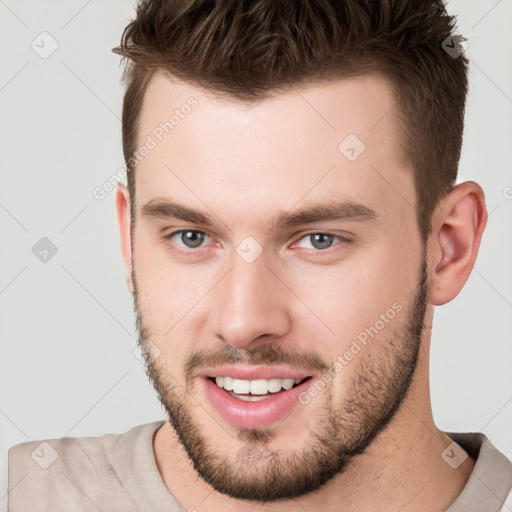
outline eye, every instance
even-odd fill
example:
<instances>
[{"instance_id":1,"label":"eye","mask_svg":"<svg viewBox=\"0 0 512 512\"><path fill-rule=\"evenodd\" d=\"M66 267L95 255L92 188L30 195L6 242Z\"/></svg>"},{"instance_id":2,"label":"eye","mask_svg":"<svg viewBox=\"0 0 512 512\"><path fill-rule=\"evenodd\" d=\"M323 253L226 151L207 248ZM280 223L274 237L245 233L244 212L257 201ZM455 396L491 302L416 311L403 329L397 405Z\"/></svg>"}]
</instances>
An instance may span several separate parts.
<instances>
[{"instance_id":1,"label":"eye","mask_svg":"<svg viewBox=\"0 0 512 512\"><path fill-rule=\"evenodd\" d=\"M348 244L352 241L339 235L321 232L314 232L302 236L294 245L302 248L324 252L334 245ZM164 236L173 242L177 247L185 252L200 248L205 245L204 242L211 242L212 238L204 231L193 229L181 229ZM304 239L307 245L301 245L301 243ZM337 239L339 243L335 243Z\"/></svg>"},{"instance_id":2,"label":"eye","mask_svg":"<svg viewBox=\"0 0 512 512\"><path fill-rule=\"evenodd\" d=\"M328 233L317 232L315 233L310 233L303 236L297 243L297 246L303 240L309 241L310 245L305 247L301 246L307 249L324 250L329 248L334 245L334 241L337 239L341 241L338 243L349 243L350 241L339 235L332 234Z\"/></svg>"},{"instance_id":3,"label":"eye","mask_svg":"<svg viewBox=\"0 0 512 512\"><path fill-rule=\"evenodd\" d=\"M180 247L187 249L193 249L197 248L201 246L205 240L210 239L210 237L203 231L191 229L182 229L171 233L166 237L175 243Z\"/></svg>"}]
</instances>

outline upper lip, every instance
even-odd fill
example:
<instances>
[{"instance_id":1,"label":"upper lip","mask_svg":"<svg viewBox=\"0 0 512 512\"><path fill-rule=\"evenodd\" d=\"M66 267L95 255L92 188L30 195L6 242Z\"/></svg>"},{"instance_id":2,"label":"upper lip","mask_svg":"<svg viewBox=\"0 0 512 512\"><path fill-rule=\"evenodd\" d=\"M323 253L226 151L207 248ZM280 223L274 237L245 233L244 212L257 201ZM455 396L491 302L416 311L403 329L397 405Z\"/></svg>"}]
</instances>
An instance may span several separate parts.
<instances>
[{"instance_id":1,"label":"upper lip","mask_svg":"<svg viewBox=\"0 0 512 512\"><path fill-rule=\"evenodd\" d=\"M227 376L236 379L244 380L275 379L279 378L283 379L287 378L294 379L301 379L312 376L311 373L284 367L256 366L248 366L233 365L227 366L209 368L201 372L199 376L208 377Z\"/></svg>"}]
</instances>

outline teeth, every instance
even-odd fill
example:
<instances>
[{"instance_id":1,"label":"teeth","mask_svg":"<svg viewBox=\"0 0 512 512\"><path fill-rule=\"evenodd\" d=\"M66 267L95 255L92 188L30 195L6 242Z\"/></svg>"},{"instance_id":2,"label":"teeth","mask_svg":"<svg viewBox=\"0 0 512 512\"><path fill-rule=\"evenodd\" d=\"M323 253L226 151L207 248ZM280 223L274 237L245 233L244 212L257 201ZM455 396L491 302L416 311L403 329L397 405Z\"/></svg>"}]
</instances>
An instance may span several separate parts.
<instances>
[{"instance_id":1,"label":"teeth","mask_svg":"<svg viewBox=\"0 0 512 512\"><path fill-rule=\"evenodd\" d=\"M288 390L292 388L294 384L294 379L283 379L282 382L282 387L286 390Z\"/></svg>"},{"instance_id":2,"label":"teeth","mask_svg":"<svg viewBox=\"0 0 512 512\"><path fill-rule=\"evenodd\" d=\"M265 395L269 393L277 393L282 389L289 390L296 384L300 383L303 379L298 378L296 379L287 378L283 379L269 379L247 380L235 379L225 376L219 376L215 378L216 385L235 394L240 394Z\"/></svg>"},{"instance_id":3,"label":"teeth","mask_svg":"<svg viewBox=\"0 0 512 512\"><path fill-rule=\"evenodd\" d=\"M245 381L243 382L248 382L249 386L248 387L250 391L251 394L256 395L264 395L268 393L268 387L267 380L263 379L258 379L260 380Z\"/></svg>"},{"instance_id":4,"label":"teeth","mask_svg":"<svg viewBox=\"0 0 512 512\"><path fill-rule=\"evenodd\" d=\"M235 379L233 381L233 392L237 394L248 394L250 389L250 385L251 381Z\"/></svg>"},{"instance_id":5,"label":"teeth","mask_svg":"<svg viewBox=\"0 0 512 512\"><path fill-rule=\"evenodd\" d=\"M251 395L250 394L246 395L238 395L230 391L229 393L236 398L240 399L244 401L261 401L270 398L270 396L268 395L261 396Z\"/></svg>"},{"instance_id":6,"label":"teeth","mask_svg":"<svg viewBox=\"0 0 512 512\"><path fill-rule=\"evenodd\" d=\"M277 392L281 391L282 385L282 380L280 379L271 379L267 381L267 388L269 392Z\"/></svg>"},{"instance_id":7,"label":"teeth","mask_svg":"<svg viewBox=\"0 0 512 512\"><path fill-rule=\"evenodd\" d=\"M229 391L233 389L233 383L234 379L230 377L224 377L223 379L223 383L222 387L227 390Z\"/></svg>"}]
</instances>

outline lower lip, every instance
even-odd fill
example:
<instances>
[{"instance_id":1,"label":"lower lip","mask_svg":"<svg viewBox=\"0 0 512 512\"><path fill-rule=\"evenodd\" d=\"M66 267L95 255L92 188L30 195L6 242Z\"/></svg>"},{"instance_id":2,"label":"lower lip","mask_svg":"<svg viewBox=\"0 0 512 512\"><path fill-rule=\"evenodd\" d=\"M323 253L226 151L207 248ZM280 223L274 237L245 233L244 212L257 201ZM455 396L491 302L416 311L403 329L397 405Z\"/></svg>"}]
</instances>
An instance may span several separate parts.
<instances>
[{"instance_id":1,"label":"lower lip","mask_svg":"<svg viewBox=\"0 0 512 512\"><path fill-rule=\"evenodd\" d=\"M271 426L286 416L299 402L299 395L305 390L311 386L312 377L292 389L274 394L269 398L263 400L251 402L241 400L232 396L225 390L217 385L208 378L203 378L206 388L206 392L209 399L224 420L235 428L248 429L263 429Z\"/></svg>"}]
</instances>

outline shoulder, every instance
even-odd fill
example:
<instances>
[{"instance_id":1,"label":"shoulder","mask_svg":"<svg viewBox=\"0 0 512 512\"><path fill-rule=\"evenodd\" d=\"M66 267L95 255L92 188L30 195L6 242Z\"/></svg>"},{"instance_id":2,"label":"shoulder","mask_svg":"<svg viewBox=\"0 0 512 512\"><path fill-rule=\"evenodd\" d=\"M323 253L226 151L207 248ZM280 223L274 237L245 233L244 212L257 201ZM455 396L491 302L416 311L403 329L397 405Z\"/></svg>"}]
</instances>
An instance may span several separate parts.
<instances>
[{"instance_id":1,"label":"shoulder","mask_svg":"<svg viewBox=\"0 0 512 512\"><path fill-rule=\"evenodd\" d=\"M112 510L112 503L126 511L136 510L135 502L131 499L117 473L117 463L112 461L112 454L116 454L119 443L128 445L157 427L162 422L155 422L137 426L122 434L107 433L96 437L68 437L25 442L11 447L8 453L8 467L9 511L14 512L35 509L39 511L54 510L97 510L107 505L106 510Z\"/></svg>"}]
</instances>

